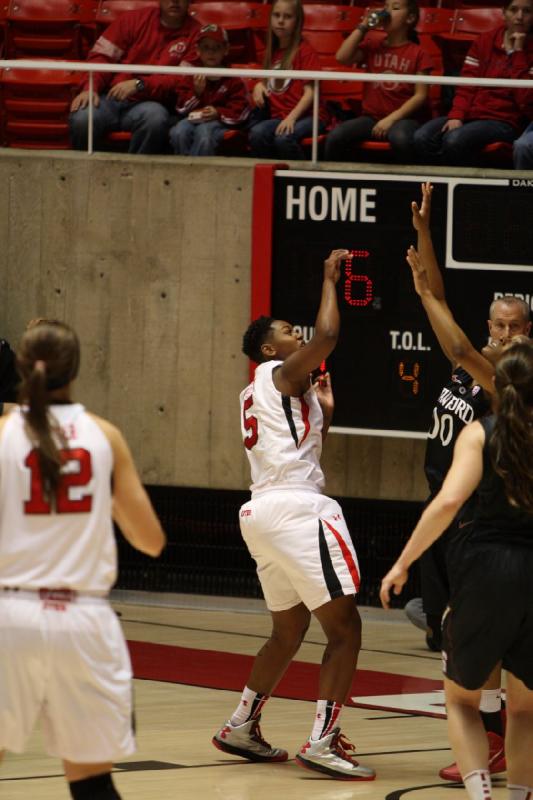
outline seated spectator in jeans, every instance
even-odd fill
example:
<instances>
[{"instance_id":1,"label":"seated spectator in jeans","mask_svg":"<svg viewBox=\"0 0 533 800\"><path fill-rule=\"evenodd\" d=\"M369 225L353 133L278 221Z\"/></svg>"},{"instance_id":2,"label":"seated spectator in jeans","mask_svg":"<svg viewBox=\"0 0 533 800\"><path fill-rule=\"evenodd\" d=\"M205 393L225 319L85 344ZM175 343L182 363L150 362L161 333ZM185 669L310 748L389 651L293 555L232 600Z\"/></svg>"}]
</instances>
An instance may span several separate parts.
<instances>
[{"instance_id":1,"label":"seated spectator in jeans","mask_svg":"<svg viewBox=\"0 0 533 800\"><path fill-rule=\"evenodd\" d=\"M513 160L515 169L524 170L533 170L533 121L525 130L518 139L513 142ZM532 79L533 77L533 68L530 69Z\"/></svg>"},{"instance_id":2,"label":"seated spectator in jeans","mask_svg":"<svg viewBox=\"0 0 533 800\"><path fill-rule=\"evenodd\" d=\"M457 87L452 107L447 117L441 117L430 121L415 133L415 144L418 158L424 163L469 165L487 144L498 141L513 142L521 130L533 95L532 90L463 85ZM511 0L503 8L504 25L492 31L479 35L472 45L466 57L461 73L461 77L472 77L524 79L533 77L533 38L530 33L533 9L533 0Z\"/></svg>"},{"instance_id":3,"label":"seated spectator in jeans","mask_svg":"<svg viewBox=\"0 0 533 800\"><path fill-rule=\"evenodd\" d=\"M305 158L305 154L300 144L300 139L311 136L313 128L312 109L314 90L312 83L297 79L269 79L260 81L253 87L253 100L256 108L252 115L249 136L252 155L257 157L290 159L297 160ZM266 69L321 70L320 61L314 48L302 38L304 16L301 0L275 0L272 6L264 65ZM320 106L319 132L324 130L327 114L324 107Z\"/></svg>"},{"instance_id":4,"label":"seated spectator in jeans","mask_svg":"<svg viewBox=\"0 0 533 800\"><path fill-rule=\"evenodd\" d=\"M196 75L182 77L177 86L177 110L181 120L171 128L169 136L174 153L185 155L214 155L227 130L246 122L250 112L248 93L245 83L240 77L208 77L204 75ZM228 53L229 48L226 30L215 24L210 24L203 27L198 36L197 47L200 66L215 68L222 65Z\"/></svg>"},{"instance_id":5,"label":"seated spectator in jeans","mask_svg":"<svg viewBox=\"0 0 533 800\"><path fill-rule=\"evenodd\" d=\"M392 79L386 82L363 83L362 116L342 123L333 129L326 139L325 160L344 161L355 160L354 146L357 142L372 139L390 142L396 160L404 162L413 161L413 136L420 123L430 117L427 104L428 84L417 84L397 83ZM420 46L415 28L419 18L419 10L416 0L386 0L384 11L388 12L381 25L385 33L378 38L365 39L369 28L367 14L338 50L336 56L338 61L346 65L365 63L369 72L378 73L428 74L431 70L431 58Z\"/></svg>"},{"instance_id":6,"label":"seated spectator in jeans","mask_svg":"<svg viewBox=\"0 0 533 800\"><path fill-rule=\"evenodd\" d=\"M95 149L105 149L105 135L112 131L132 131L129 153L164 153L168 146L169 109L162 103L171 101L175 76L150 75L146 76L132 75L126 69L121 73L97 73L93 74L94 88L93 99L94 107L93 128ZM91 64L100 63L164 65L178 65L181 61L194 55L197 35L202 26L188 14L188 0L160 0L159 7L148 7L126 12L116 19L97 40L87 59ZM89 83L86 79L81 92L74 99L71 105L70 126L73 148L87 150Z\"/></svg>"}]
</instances>

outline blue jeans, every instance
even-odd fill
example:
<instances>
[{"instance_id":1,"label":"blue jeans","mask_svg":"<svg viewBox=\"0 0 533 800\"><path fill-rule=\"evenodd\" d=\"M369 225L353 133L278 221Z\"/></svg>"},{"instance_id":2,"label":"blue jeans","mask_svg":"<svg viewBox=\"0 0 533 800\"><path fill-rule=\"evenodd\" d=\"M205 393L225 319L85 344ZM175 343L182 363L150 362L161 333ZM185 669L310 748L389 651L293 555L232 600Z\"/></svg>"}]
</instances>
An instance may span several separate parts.
<instances>
[{"instance_id":1,"label":"blue jeans","mask_svg":"<svg viewBox=\"0 0 533 800\"><path fill-rule=\"evenodd\" d=\"M134 103L127 101L116 101L102 94L98 107L93 107L93 141L95 150L105 149L105 137L107 133L115 131L132 131L132 136L128 152L150 154L167 152L169 113L162 104L152 101L145 101ZM88 108L84 108L70 114L69 119L71 138L74 149L87 150L88 132Z\"/></svg>"},{"instance_id":2,"label":"blue jeans","mask_svg":"<svg viewBox=\"0 0 533 800\"><path fill-rule=\"evenodd\" d=\"M249 131L249 139L252 155L261 158L277 158L291 160L305 160L305 153L299 143L301 139L311 137L313 126L312 117L305 117L298 120L294 126L293 134L276 135L275 131L282 119L269 118L253 124ZM319 132L324 131L324 124L319 121Z\"/></svg>"},{"instance_id":3,"label":"blue jeans","mask_svg":"<svg viewBox=\"0 0 533 800\"><path fill-rule=\"evenodd\" d=\"M526 170L533 170L533 121L525 130L518 139L515 140L513 146L513 159L515 169Z\"/></svg>"},{"instance_id":4,"label":"blue jeans","mask_svg":"<svg viewBox=\"0 0 533 800\"><path fill-rule=\"evenodd\" d=\"M332 161L350 161L358 159L354 152L354 145L358 142L372 139L372 129L378 120L368 116L361 116L338 125L328 134L325 145L325 160ZM412 162L414 153L413 142L413 135L420 124L414 119L402 119L393 124L388 131L387 138L391 145L395 159L400 162L407 163Z\"/></svg>"},{"instance_id":5,"label":"blue jeans","mask_svg":"<svg viewBox=\"0 0 533 800\"><path fill-rule=\"evenodd\" d=\"M170 129L169 136L171 145L174 153L183 155L204 156L214 155L228 127L218 120L209 121L195 124L187 119L183 119Z\"/></svg>"},{"instance_id":6,"label":"blue jeans","mask_svg":"<svg viewBox=\"0 0 533 800\"><path fill-rule=\"evenodd\" d=\"M422 163L431 164L462 165L467 166L473 162L487 144L499 141L512 142L516 137L516 129L508 123L496 120L475 120L464 122L462 126L453 130L443 133L441 129L447 121L447 117L439 117L428 122L416 131L414 137L414 143L417 157Z\"/></svg>"}]
</instances>

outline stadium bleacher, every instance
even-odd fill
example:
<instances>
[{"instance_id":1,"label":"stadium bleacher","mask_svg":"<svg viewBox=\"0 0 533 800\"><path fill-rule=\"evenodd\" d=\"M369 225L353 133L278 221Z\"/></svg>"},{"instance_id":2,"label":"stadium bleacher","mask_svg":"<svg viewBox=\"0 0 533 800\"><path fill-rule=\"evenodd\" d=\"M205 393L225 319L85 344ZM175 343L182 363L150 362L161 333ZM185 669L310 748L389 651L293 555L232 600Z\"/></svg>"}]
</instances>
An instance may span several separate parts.
<instances>
[{"instance_id":1,"label":"stadium bleacher","mask_svg":"<svg viewBox=\"0 0 533 800\"><path fill-rule=\"evenodd\" d=\"M119 15L129 10L158 4L158 0L8 0L0 9L0 53L3 59L33 58L83 60L98 35ZM1 145L34 148L69 148L67 123L69 100L75 93L79 78L75 73L38 70L31 71L4 69L0 71ZM467 49L477 34L496 26L502 19L501 6L486 0L482 5L440 0L439 6L428 2L421 8L418 29L421 41L432 57L434 74L457 74ZM214 22L228 29L230 41L230 61L233 66L261 66L269 20L270 4L263 2L244 2L240 0L199 0L190 4L190 11L202 23ZM359 22L367 4L351 2L306 2L304 35L316 49L325 70L346 70L335 61L335 53L343 39ZM357 113L361 96L361 84L356 82L328 81L321 85L322 95L334 117L338 119L351 112ZM246 140L241 132L231 132L224 142L222 153L246 153ZM493 146L485 151L489 162L499 165L509 163L510 148ZM367 142L360 149L387 157L388 145L383 142ZM120 149L127 146L128 134L111 134L110 144ZM431 95L433 114L439 114L440 94L436 88Z\"/></svg>"}]
</instances>

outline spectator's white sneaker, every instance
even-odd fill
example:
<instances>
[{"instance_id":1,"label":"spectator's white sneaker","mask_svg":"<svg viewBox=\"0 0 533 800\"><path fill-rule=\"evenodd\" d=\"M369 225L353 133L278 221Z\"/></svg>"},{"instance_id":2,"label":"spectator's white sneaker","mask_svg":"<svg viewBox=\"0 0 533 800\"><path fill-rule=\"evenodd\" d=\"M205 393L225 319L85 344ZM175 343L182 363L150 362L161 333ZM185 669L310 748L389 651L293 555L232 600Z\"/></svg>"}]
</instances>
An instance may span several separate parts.
<instances>
[{"instance_id":1,"label":"spectator's white sneaker","mask_svg":"<svg viewBox=\"0 0 533 800\"><path fill-rule=\"evenodd\" d=\"M259 725L260 715L258 717L238 726L234 726L228 720L213 738L212 742L219 750L248 759L255 762L284 762L289 758L286 750L273 747L263 739Z\"/></svg>"},{"instance_id":2,"label":"spectator's white sneaker","mask_svg":"<svg viewBox=\"0 0 533 800\"><path fill-rule=\"evenodd\" d=\"M337 779L346 780L374 780L376 776L375 771L358 763L351 754L355 753L355 748L341 733L338 726L329 735L318 740L309 739L296 756L296 762L303 767L321 772Z\"/></svg>"}]
</instances>

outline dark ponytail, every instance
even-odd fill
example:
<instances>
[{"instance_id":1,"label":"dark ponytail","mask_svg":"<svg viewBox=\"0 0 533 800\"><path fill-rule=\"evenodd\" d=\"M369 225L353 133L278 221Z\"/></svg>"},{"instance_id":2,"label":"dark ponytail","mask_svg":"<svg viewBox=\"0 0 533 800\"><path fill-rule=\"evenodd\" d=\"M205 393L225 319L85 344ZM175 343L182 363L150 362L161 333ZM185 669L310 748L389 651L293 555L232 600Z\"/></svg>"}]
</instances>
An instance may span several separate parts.
<instances>
[{"instance_id":1,"label":"dark ponytail","mask_svg":"<svg viewBox=\"0 0 533 800\"><path fill-rule=\"evenodd\" d=\"M496 423L489 445L494 468L503 480L509 502L533 515L533 342L515 344L503 355L496 367L495 386L497 394L498 410Z\"/></svg>"},{"instance_id":2,"label":"dark ponytail","mask_svg":"<svg viewBox=\"0 0 533 800\"><path fill-rule=\"evenodd\" d=\"M17 353L17 366L22 380L19 392L21 403L25 405L24 414L27 432L38 454L39 464L45 497L50 502L58 485L62 463L60 449L65 443L60 431L51 421L47 405L54 402L53 392L67 385L76 377L79 367L79 341L74 331L64 324L55 321L39 323L25 332Z\"/></svg>"}]
</instances>

